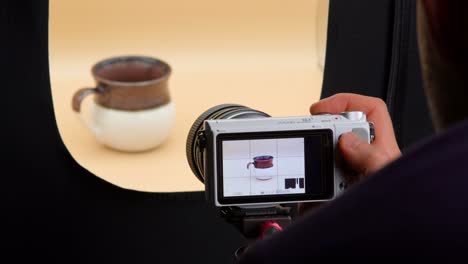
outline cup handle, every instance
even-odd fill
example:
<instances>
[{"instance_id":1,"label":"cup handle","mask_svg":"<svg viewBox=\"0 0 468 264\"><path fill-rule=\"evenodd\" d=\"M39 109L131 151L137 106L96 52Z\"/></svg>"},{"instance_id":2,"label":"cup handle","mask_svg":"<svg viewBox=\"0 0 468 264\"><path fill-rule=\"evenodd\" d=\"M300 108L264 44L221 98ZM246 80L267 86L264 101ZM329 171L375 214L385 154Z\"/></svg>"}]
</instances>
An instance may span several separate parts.
<instances>
[{"instance_id":1,"label":"cup handle","mask_svg":"<svg viewBox=\"0 0 468 264\"><path fill-rule=\"evenodd\" d=\"M99 93L99 87L95 88L83 88L79 90L76 92L75 93L72 99L72 107L74 111L79 113L81 109L81 104L82 102L88 95L95 94Z\"/></svg>"},{"instance_id":2,"label":"cup handle","mask_svg":"<svg viewBox=\"0 0 468 264\"><path fill-rule=\"evenodd\" d=\"M249 169L250 165L254 165L256 163L254 162L251 162L247 163L247 169Z\"/></svg>"},{"instance_id":3,"label":"cup handle","mask_svg":"<svg viewBox=\"0 0 468 264\"><path fill-rule=\"evenodd\" d=\"M82 102L88 95L101 93L100 92L102 88L102 87L99 86L95 88L83 88L77 91L74 95L72 99L72 109L77 113L78 113L81 120L88 128L96 134L98 134L98 129L90 124L83 116L83 114L81 111L81 106Z\"/></svg>"}]
</instances>

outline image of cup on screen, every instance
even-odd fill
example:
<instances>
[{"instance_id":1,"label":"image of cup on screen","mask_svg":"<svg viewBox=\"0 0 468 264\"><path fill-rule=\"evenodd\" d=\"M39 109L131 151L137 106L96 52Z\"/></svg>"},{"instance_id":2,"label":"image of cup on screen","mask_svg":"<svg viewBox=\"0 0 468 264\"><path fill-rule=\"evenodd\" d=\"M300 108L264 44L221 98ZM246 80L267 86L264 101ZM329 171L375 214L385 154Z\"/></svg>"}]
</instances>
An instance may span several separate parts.
<instances>
[{"instance_id":1,"label":"image of cup on screen","mask_svg":"<svg viewBox=\"0 0 468 264\"><path fill-rule=\"evenodd\" d=\"M304 150L304 138L283 138L279 139L228 140L224 141L222 146L223 162L223 174L224 188L223 192L225 197L239 196L265 195L305 193L304 183L305 179Z\"/></svg>"}]
</instances>

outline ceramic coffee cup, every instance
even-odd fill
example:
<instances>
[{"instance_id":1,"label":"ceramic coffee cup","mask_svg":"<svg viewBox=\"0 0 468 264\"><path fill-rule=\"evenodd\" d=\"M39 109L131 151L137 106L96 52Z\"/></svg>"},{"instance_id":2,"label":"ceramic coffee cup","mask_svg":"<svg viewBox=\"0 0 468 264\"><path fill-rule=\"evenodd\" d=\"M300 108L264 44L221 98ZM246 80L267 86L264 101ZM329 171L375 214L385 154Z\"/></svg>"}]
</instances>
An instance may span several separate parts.
<instances>
[{"instance_id":1,"label":"ceramic coffee cup","mask_svg":"<svg viewBox=\"0 0 468 264\"><path fill-rule=\"evenodd\" d=\"M262 156L257 156L252 159L255 161L247 163L247 170L252 164L255 168L259 169L258 168L262 169L269 168L273 167L273 156L266 155Z\"/></svg>"},{"instance_id":2,"label":"ceramic coffee cup","mask_svg":"<svg viewBox=\"0 0 468 264\"><path fill-rule=\"evenodd\" d=\"M252 159L255 161L247 163L247 169L250 169L252 165L253 166L252 175L253 176L258 180L259 180L263 181L272 179L276 174L276 169L274 168L273 159L275 157L268 155L263 155L261 156L257 156Z\"/></svg>"},{"instance_id":3,"label":"ceramic coffee cup","mask_svg":"<svg viewBox=\"0 0 468 264\"><path fill-rule=\"evenodd\" d=\"M154 148L164 142L173 126L175 117L175 106L171 100L168 85L168 80L172 70L168 64L158 59L140 56L124 56L111 58L98 62L92 67L91 71L96 83L96 87L79 89L74 95L72 101L72 109L79 114L85 124L93 133L98 141L107 146L122 151L142 151ZM82 115L81 106L83 100L90 95L94 96L91 106L90 117L86 118Z\"/></svg>"}]
</instances>

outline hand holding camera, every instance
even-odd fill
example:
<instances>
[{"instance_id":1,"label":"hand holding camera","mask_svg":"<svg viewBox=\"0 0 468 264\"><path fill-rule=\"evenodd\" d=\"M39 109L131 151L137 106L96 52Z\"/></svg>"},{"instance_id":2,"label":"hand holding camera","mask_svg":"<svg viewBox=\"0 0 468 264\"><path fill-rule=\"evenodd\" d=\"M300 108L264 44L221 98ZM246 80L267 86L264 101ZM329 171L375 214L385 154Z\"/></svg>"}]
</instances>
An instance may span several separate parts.
<instances>
[{"instance_id":1,"label":"hand holding camera","mask_svg":"<svg viewBox=\"0 0 468 264\"><path fill-rule=\"evenodd\" d=\"M378 98L359 95L355 94L341 93L322 100L314 104L309 108L312 115L319 113L327 112L333 114L349 111L363 111L366 115L368 121L373 123L375 128L376 134L375 139L372 144L368 144L350 132L342 135L338 143L338 149L344 161L359 175L366 176L378 170L401 155L395 136L391 119L386 106L385 102Z\"/></svg>"},{"instance_id":2,"label":"hand holding camera","mask_svg":"<svg viewBox=\"0 0 468 264\"><path fill-rule=\"evenodd\" d=\"M351 183L356 182L378 170L401 155L401 152L396 141L392 123L386 104L381 99L377 98L354 94L342 93L324 99L314 104L309 108L312 115L325 112L334 113L339 113L359 109L365 112L368 121L374 123L375 133L375 139L370 145L366 142L352 133L345 133L339 138L338 145L338 150L345 165L349 167L353 172L348 180ZM318 203L300 203L299 210L301 214L318 206Z\"/></svg>"}]
</instances>

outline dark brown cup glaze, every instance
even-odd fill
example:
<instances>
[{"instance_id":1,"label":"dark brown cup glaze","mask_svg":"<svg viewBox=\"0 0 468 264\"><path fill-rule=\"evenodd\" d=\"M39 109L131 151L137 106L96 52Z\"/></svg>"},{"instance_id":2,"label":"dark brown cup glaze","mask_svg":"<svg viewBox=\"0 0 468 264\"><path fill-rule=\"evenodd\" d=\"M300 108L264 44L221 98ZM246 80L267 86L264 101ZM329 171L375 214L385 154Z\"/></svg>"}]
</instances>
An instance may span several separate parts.
<instances>
[{"instance_id":1,"label":"dark brown cup glaze","mask_svg":"<svg viewBox=\"0 0 468 264\"><path fill-rule=\"evenodd\" d=\"M121 110L134 111L149 109L164 105L171 102L168 87L168 81L171 71L170 65L160 60L148 57L136 56L114 57L94 64L91 71L96 83L96 88L84 88L77 91L74 95L72 101L72 107L74 111L80 112L81 104L84 98L91 94L96 95L94 99L96 103L104 107Z\"/></svg>"},{"instance_id":2,"label":"dark brown cup glaze","mask_svg":"<svg viewBox=\"0 0 468 264\"><path fill-rule=\"evenodd\" d=\"M273 156L265 155L263 156L257 156L253 158L254 160L254 162L249 162L247 165L247 169L249 169L250 165L255 165L253 166L257 169L264 169L273 167Z\"/></svg>"}]
</instances>

